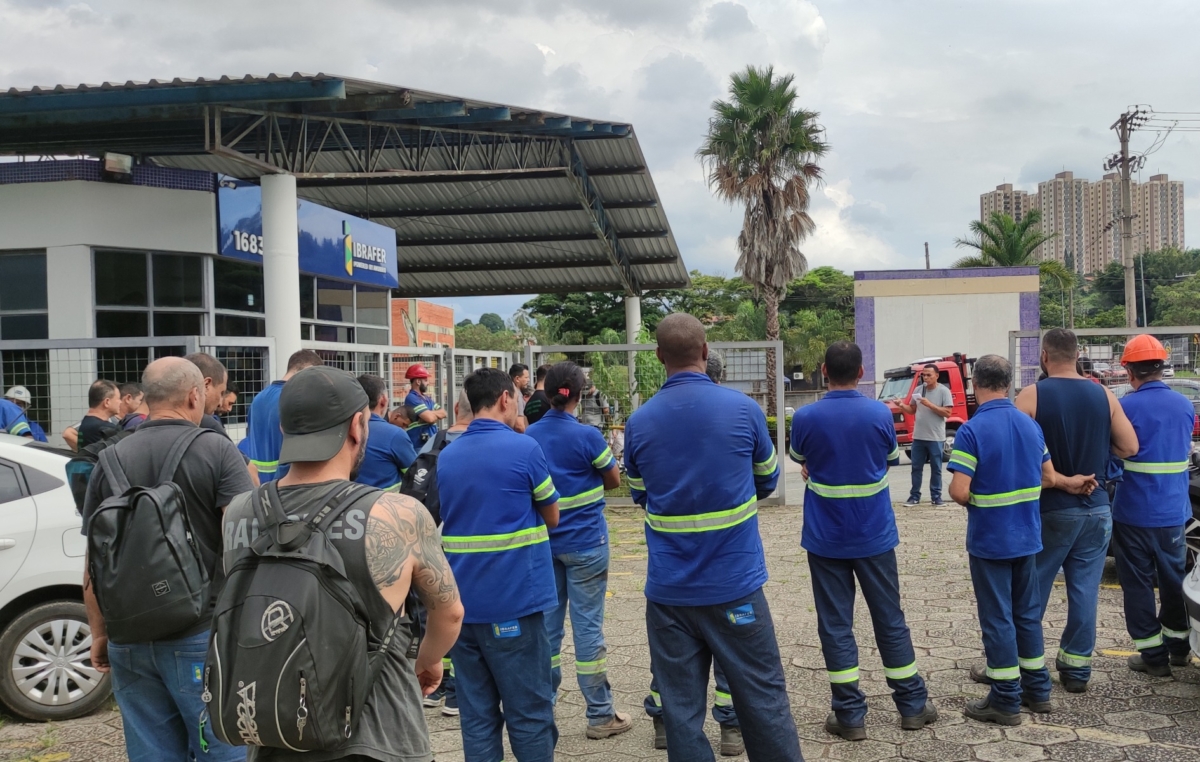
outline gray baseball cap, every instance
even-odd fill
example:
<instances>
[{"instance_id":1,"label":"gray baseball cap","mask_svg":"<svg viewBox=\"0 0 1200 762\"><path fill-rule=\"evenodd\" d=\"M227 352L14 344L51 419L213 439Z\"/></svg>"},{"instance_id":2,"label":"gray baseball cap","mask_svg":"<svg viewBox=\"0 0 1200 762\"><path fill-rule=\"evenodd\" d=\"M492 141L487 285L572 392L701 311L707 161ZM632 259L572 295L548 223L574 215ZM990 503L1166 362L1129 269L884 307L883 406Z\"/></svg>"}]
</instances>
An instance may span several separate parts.
<instances>
[{"instance_id":1,"label":"gray baseball cap","mask_svg":"<svg viewBox=\"0 0 1200 762\"><path fill-rule=\"evenodd\" d=\"M353 416L368 407L369 400L358 381L347 372L328 366L317 366L304 369L288 380L281 391L279 403L280 425L284 436L279 459L280 464L299 462L320 462L330 460L341 448L347 436Z\"/></svg>"}]
</instances>

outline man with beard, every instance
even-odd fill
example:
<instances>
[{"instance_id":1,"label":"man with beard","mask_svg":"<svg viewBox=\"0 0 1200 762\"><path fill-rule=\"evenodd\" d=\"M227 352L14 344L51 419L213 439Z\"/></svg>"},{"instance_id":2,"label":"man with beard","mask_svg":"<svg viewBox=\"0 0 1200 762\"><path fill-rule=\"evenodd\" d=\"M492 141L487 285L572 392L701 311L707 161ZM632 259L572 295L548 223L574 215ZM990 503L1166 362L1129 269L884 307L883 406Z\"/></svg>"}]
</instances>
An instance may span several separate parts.
<instances>
[{"instance_id":1,"label":"man with beard","mask_svg":"<svg viewBox=\"0 0 1200 762\"><path fill-rule=\"evenodd\" d=\"M429 371L420 363L409 366L404 377L410 381L411 387L405 399L405 404L412 407L414 418L406 429L415 450L419 451L425 442L437 432L438 422L446 417L446 413L428 393Z\"/></svg>"}]
</instances>

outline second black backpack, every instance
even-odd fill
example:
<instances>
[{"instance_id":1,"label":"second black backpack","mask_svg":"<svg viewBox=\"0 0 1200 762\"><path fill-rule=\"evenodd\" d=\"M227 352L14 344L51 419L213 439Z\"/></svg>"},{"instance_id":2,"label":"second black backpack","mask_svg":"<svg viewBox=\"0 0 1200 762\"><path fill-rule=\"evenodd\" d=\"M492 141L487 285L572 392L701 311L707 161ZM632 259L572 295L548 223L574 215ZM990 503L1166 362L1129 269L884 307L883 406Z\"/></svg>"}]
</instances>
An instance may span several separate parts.
<instances>
[{"instance_id":1,"label":"second black backpack","mask_svg":"<svg viewBox=\"0 0 1200 762\"><path fill-rule=\"evenodd\" d=\"M429 451L419 455L405 473L399 489L400 493L420 501L427 509L437 525L441 525L440 506L437 484L437 461L440 453L447 445L447 432L443 430L438 432Z\"/></svg>"}]
</instances>

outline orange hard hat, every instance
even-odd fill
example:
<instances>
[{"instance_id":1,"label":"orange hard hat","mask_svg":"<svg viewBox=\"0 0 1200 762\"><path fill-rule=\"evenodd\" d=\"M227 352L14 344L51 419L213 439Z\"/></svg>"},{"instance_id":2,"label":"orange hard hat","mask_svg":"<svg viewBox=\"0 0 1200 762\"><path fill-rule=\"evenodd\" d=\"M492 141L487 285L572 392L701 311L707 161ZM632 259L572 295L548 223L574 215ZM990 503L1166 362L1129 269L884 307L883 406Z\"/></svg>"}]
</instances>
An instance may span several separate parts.
<instances>
[{"instance_id":1,"label":"orange hard hat","mask_svg":"<svg viewBox=\"0 0 1200 762\"><path fill-rule=\"evenodd\" d=\"M430 377L428 370L423 365L418 363L409 366L405 374L405 378L409 380L418 379L426 379Z\"/></svg>"},{"instance_id":2,"label":"orange hard hat","mask_svg":"<svg viewBox=\"0 0 1200 762\"><path fill-rule=\"evenodd\" d=\"M1148 334L1141 334L1132 338L1126 345L1120 361L1122 364L1138 362L1165 361L1169 358L1169 352L1157 338Z\"/></svg>"}]
</instances>

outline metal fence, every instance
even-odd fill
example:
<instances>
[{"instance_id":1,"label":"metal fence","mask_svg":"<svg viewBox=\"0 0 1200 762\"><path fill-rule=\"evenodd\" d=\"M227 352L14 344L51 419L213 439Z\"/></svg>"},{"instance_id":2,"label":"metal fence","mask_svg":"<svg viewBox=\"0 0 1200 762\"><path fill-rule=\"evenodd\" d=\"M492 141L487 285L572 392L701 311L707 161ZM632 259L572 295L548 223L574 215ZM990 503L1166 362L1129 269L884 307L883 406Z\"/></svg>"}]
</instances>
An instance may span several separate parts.
<instances>
[{"instance_id":1,"label":"metal fence","mask_svg":"<svg viewBox=\"0 0 1200 762\"><path fill-rule=\"evenodd\" d=\"M1080 347L1080 368L1085 375L1090 375L1113 390L1118 397L1129 391L1128 375L1119 362L1125 345L1132 336L1147 333L1156 337L1171 351L1170 366L1167 371L1165 381L1193 401L1200 413L1200 326L1165 326L1167 327L1074 329ZM1035 383L1041 374L1040 359L1040 340L1049 328L1036 331L1009 331L1009 358L1014 368L1014 393L1025 386Z\"/></svg>"},{"instance_id":2,"label":"metal fence","mask_svg":"<svg viewBox=\"0 0 1200 762\"><path fill-rule=\"evenodd\" d=\"M625 423L638 406L653 396L666 380L665 369L656 357L654 344L618 344L610 345L531 346L528 355L530 367L570 360L578 364L589 378L590 386L577 410L580 420L601 430L618 460L623 456ZM781 342L710 342L708 346L723 357L725 368L725 386L739 390L751 397L764 409L770 423L775 423L776 449L781 456L787 452L785 404L783 385L783 354ZM776 493L763 503L786 504L786 479L781 478ZM769 387L773 384L776 396L776 410L766 411ZM774 373L767 368L767 348L776 348Z\"/></svg>"}]
</instances>

